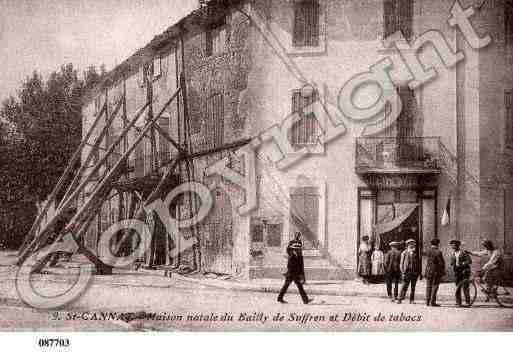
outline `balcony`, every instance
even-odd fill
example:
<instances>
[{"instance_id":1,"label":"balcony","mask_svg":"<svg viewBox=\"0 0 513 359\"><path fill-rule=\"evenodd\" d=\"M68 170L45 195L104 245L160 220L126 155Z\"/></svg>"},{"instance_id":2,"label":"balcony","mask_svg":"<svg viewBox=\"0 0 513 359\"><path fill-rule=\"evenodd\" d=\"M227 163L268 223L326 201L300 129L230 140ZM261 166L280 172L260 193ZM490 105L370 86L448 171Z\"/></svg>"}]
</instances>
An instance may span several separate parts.
<instances>
[{"instance_id":1,"label":"balcony","mask_svg":"<svg viewBox=\"0 0 513 359\"><path fill-rule=\"evenodd\" d=\"M439 137L362 137L356 139L356 156L355 161L356 173L361 174L373 174L385 173L395 174L393 173L404 174L408 173L415 174L440 174L440 141Z\"/></svg>"}]
</instances>

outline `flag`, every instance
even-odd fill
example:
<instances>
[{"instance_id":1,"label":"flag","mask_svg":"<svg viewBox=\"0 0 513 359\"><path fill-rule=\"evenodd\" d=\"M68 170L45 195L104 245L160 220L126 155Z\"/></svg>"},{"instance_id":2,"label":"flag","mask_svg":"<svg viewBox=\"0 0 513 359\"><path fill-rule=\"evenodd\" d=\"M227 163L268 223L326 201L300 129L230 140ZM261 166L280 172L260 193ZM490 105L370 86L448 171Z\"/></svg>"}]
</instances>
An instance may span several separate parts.
<instances>
[{"instance_id":1,"label":"flag","mask_svg":"<svg viewBox=\"0 0 513 359\"><path fill-rule=\"evenodd\" d=\"M450 214L451 202L451 198L449 197L446 204L444 211L442 215L441 224L442 226L446 226L450 224Z\"/></svg>"}]
</instances>

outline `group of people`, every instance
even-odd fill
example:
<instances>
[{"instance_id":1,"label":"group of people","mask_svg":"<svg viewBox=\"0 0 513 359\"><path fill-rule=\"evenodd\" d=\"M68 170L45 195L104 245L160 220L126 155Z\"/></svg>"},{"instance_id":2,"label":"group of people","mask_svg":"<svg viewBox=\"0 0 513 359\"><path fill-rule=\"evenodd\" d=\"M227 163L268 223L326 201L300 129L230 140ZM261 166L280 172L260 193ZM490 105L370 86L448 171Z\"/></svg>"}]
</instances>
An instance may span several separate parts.
<instances>
[{"instance_id":1,"label":"group of people","mask_svg":"<svg viewBox=\"0 0 513 359\"><path fill-rule=\"evenodd\" d=\"M361 241L359 248L358 271L359 276L362 278L364 283L368 284L371 277L376 278L380 278L386 274L384 263L384 254L379 245L373 247L370 242L369 236L364 236Z\"/></svg>"},{"instance_id":2,"label":"group of people","mask_svg":"<svg viewBox=\"0 0 513 359\"><path fill-rule=\"evenodd\" d=\"M401 251L402 242L396 241L389 242L390 250L383 255L382 251L373 257L369 255L368 237L361 240L365 248L360 248L358 272L362 275L375 272L385 276L387 294L391 301L400 304L406 297L409 289L409 302L413 304L415 300L415 292L417 281L426 278L426 305L436 307L440 306L437 302L437 292L442 279L446 274L446 265L443 254L439 247L440 242L437 238L430 241L431 247L423 254L427 260L423 277L421 271L420 256L414 239L409 239L405 242L406 248ZM485 283L487 291L493 295L493 288L500 278L503 268L503 257L501 251L495 247L492 241L483 239L482 244L484 250L475 252L462 250L460 240L451 240L449 244L452 250L450 258L450 265L453 269L455 283L457 287L456 296L456 306L462 306L462 291L467 305L470 305L469 285L458 286L463 281L471 276L472 255L480 257L486 256L489 258L478 273ZM309 304L313 299L308 297L304 289L305 277L302 247L301 235L298 231L293 240L288 243L287 250L288 260L284 283L277 298L278 302L285 303L284 297L291 283L294 282L304 303ZM402 285L399 293L399 286L400 281Z\"/></svg>"},{"instance_id":3,"label":"group of people","mask_svg":"<svg viewBox=\"0 0 513 359\"><path fill-rule=\"evenodd\" d=\"M389 243L390 249L383 257L383 267L385 274L387 294L391 301L400 304L404 300L409 289L409 303L415 303L415 289L418 280L423 278L421 271L420 256L414 239L408 239L405 243L407 248L400 252L401 242L393 241ZM495 284L499 279L502 272L503 261L501 253L490 240L483 240L482 245L485 250L476 252L462 250L460 240L451 240L449 244L452 249L450 264L454 273L454 279L457 286L456 301L457 306L462 306L462 290L464 295L466 304L470 305L470 295L468 285L458 286L463 280L470 278L471 272L472 256L486 256L490 258L478 274L485 281L487 290L491 293ZM426 259L424 277L426 281L426 305L438 307L437 292L442 279L446 274L446 264L442 252L439 247L440 242L437 238L430 241L431 247L423 254ZM359 273L367 273L372 270L372 257L366 255L368 246L359 254ZM401 292L399 292L399 284L402 280ZM366 265L367 269L362 269L361 265Z\"/></svg>"}]
</instances>

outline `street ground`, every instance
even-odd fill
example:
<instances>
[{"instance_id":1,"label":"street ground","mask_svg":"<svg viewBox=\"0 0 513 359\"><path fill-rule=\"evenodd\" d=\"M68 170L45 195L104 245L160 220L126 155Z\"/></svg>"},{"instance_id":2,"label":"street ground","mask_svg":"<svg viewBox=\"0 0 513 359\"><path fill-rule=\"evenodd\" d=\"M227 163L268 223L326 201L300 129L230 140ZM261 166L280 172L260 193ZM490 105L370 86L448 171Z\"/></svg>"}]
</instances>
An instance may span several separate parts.
<instances>
[{"instance_id":1,"label":"street ground","mask_svg":"<svg viewBox=\"0 0 513 359\"><path fill-rule=\"evenodd\" d=\"M65 309L57 312L36 310L28 307L19 301L14 285L15 268L11 266L0 266L0 331L134 331L138 330L181 331L225 331L229 330L252 331L305 331L318 330L341 331L397 331L401 330L412 331L445 330L461 331L492 330L509 331L513 329L513 310L500 308L496 303L477 302L472 308L456 308L451 298L443 298L440 308L426 307L421 298L414 304L404 303L399 305L379 296L349 295L316 295L313 304L304 305L297 294L291 293L285 297L289 304L276 303L276 294L246 290L229 290L201 284L201 282L151 275L95 277L93 284L81 298ZM36 287L49 293L66 289L66 280L57 276L35 277ZM137 313L127 320L126 313ZM150 317L148 313L157 313L160 317Z\"/></svg>"}]
</instances>

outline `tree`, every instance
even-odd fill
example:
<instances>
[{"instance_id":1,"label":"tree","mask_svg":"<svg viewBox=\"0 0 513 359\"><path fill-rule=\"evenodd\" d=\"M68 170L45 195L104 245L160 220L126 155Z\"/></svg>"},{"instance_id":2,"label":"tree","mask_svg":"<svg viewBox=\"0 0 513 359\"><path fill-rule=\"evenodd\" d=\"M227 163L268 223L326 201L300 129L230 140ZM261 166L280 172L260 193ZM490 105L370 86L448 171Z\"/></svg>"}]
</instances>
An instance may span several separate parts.
<instances>
[{"instance_id":1,"label":"tree","mask_svg":"<svg viewBox=\"0 0 513 359\"><path fill-rule=\"evenodd\" d=\"M9 239L7 246L14 247L13 240L18 246L23 238L23 231L27 232L30 227L26 222L33 221L34 213L33 209L37 203L45 200L56 184L81 139L81 104L83 92L100 82L105 69L99 74L94 66L90 66L83 74L83 79L79 77L72 64L62 65L59 71L52 72L46 81L39 73L35 72L23 82L16 98L11 96L3 102L0 111L0 123L5 123L0 129L0 149L2 154L0 158L0 201L4 215L0 214L0 227L10 223L6 229L16 226L16 230L10 229L18 237ZM14 210L19 207L22 202L30 209L25 215L22 210ZM14 129L14 135L6 130L7 126ZM5 218L15 216L24 218Z\"/></svg>"}]
</instances>

